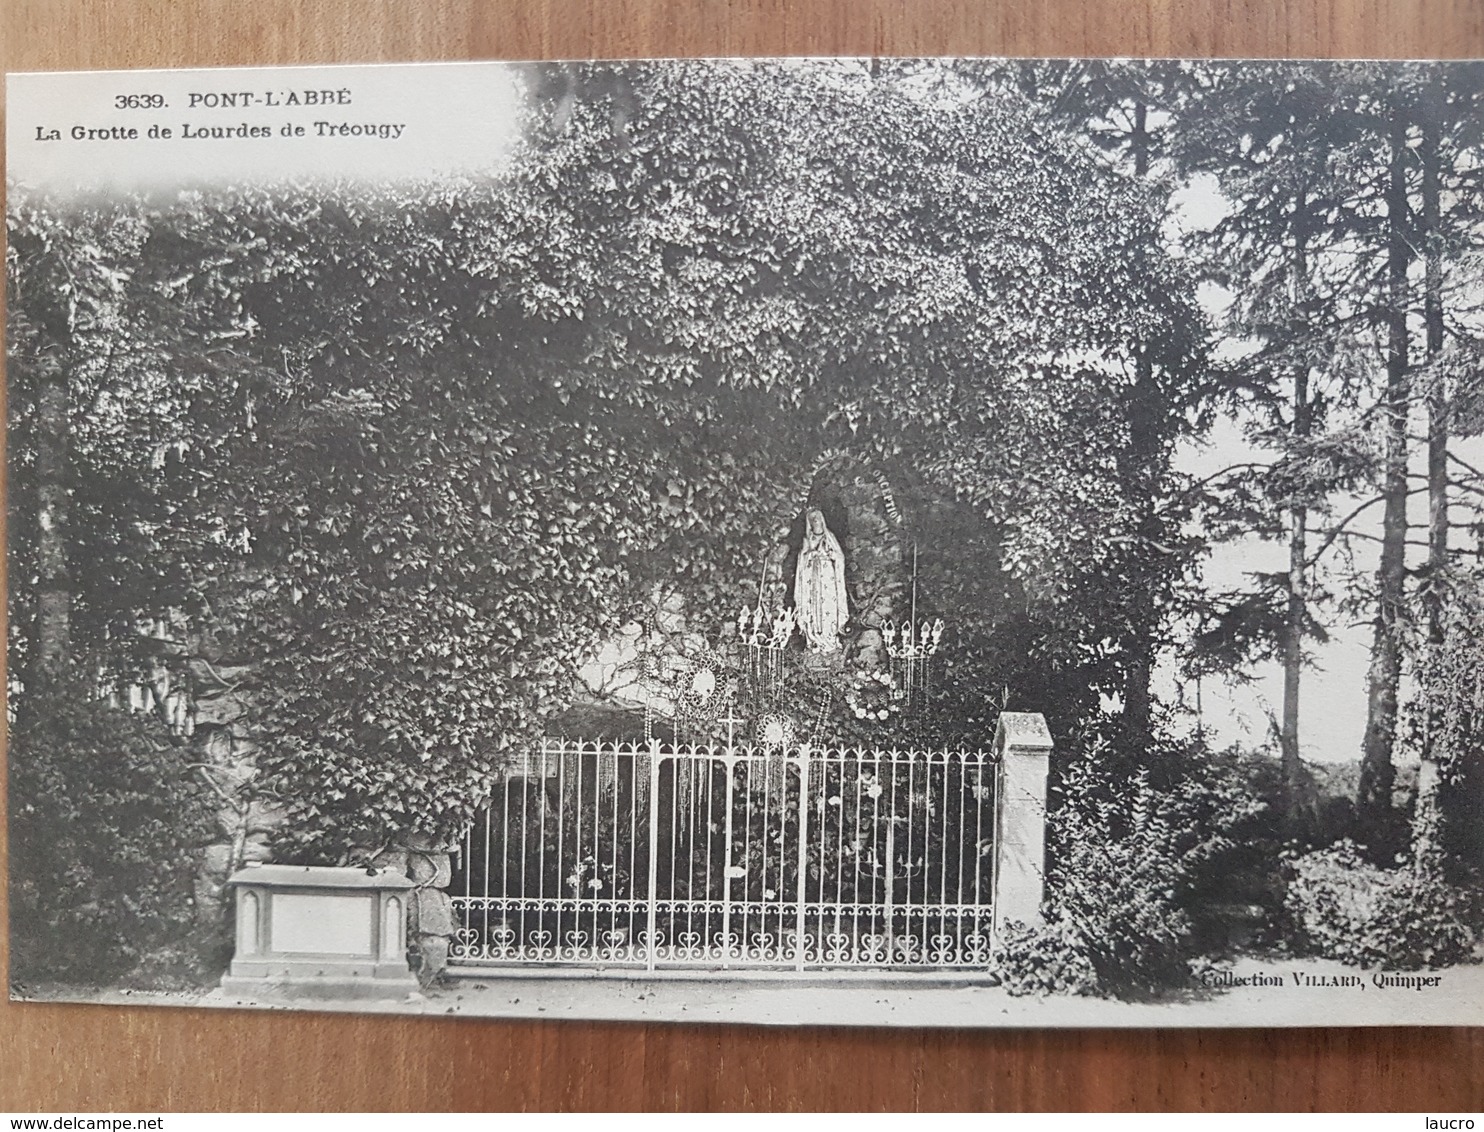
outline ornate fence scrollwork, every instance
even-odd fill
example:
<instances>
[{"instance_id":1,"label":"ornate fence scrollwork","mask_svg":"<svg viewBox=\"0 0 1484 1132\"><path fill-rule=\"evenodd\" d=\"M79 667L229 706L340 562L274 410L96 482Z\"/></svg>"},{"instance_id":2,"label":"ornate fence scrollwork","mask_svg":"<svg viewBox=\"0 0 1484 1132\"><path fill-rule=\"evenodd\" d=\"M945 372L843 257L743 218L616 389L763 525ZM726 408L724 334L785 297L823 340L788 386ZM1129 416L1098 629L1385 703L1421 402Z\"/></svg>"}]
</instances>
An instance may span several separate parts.
<instances>
[{"instance_id":1,"label":"ornate fence scrollwork","mask_svg":"<svg viewBox=\"0 0 1484 1132\"><path fill-rule=\"evenodd\" d=\"M975 968L988 963L993 909L994 756L980 751L793 749L781 754L762 748L548 741L541 752L516 766L463 844L452 895L462 922L451 949L451 961L467 965L555 964L634 968Z\"/></svg>"}]
</instances>

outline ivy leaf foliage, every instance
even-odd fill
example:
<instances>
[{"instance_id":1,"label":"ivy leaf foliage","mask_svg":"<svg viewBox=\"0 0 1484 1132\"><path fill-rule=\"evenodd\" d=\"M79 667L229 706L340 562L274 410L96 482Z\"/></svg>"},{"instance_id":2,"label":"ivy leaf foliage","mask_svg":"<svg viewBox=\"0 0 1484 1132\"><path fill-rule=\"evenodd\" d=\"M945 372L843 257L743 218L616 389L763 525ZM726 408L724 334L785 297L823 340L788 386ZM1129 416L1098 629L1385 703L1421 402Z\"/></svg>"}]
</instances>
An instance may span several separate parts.
<instances>
[{"instance_id":1,"label":"ivy leaf foliage","mask_svg":"<svg viewBox=\"0 0 1484 1132\"><path fill-rule=\"evenodd\" d=\"M1065 671L1065 687L1117 686L1119 657L1096 645L1126 613L1127 594L1150 580L1137 524L1152 491L1168 534L1159 556L1189 563L1199 546L1180 537L1184 504L1172 483L1132 482L1119 465L1133 427L1125 407L1135 381L1133 342L1146 342L1165 387L1157 418L1178 428L1202 375L1204 326L1180 267L1160 252L1161 193L1076 150L1041 105L921 68L848 67L798 74L748 64L740 105L724 111L735 122L757 107L766 145L749 148L749 159L776 165L747 209L759 231L776 231L780 263L798 265L777 280L801 321L794 365L808 386L795 397L827 441L865 452L923 497L963 509L979 530L967 530L940 505L910 533L924 544L926 568L939 570L939 599L979 656L967 664L965 694L972 697L1009 676L1053 699L1047 676ZM669 137L684 124L677 120L655 135ZM979 577L1001 596L978 594ZM1109 670L1089 680L1093 663ZM1161 441L1166 464L1173 439Z\"/></svg>"},{"instance_id":2,"label":"ivy leaf foliage","mask_svg":"<svg viewBox=\"0 0 1484 1132\"><path fill-rule=\"evenodd\" d=\"M285 614L288 634L335 647L281 650L300 665L273 686L305 692L282 698L284 778L324 769L283 796L326 800L298 816L311 828L347 812L456 823L488 784L507 746L533 735L568 693L572 668L655 580L684 578L692 604L728 611L752 586L759 555L802 488L788 478L831 442L857 447L894 469L910 463L938 495L966 500L1000 530L999 569L1044 601L1099 569L1098 537L1128 520L1109 467L1121 437L1098 402L1128 359L1088 356L1172 293L1170 278L1106 247L1110 229L1128 243L1153 240L1154 214L1136 189L1092 163L1066 160L1024 104L970 105L907 74L740 63L720 75L699 65L613 71L594 64L570 78L581 95L547 116L538 102L528 144L505 183L452 190L415 220L388 202L358 206L360 272L398 280L385 312L355 316L358 325L408 328L377 354L402 353L409 374L380 376L377 396L394 408L333 451L357 456L351 504L323 539L305 524L324 504L298 500L278 516L295 543L278 593L303 594ZM323 700L348 706L327 734ZM428 262L406 264L409 248L427 248ZM328 372L345 364L321 353L314 362ZM263 496L278 499L294 485L279 481ZM415 239L403 226L437 226Z\"/></svg>"},{"instance_id":3,"label":"ivy leaf foliage","mask_svg":"<svg viewBox=\"0 0 1484 1132\"><path fill-rule=\"evenodd\" d=\"M1086 708L1088 666L1115 663L1099 646L1140 577L1126 553L1138 512L1117 454L1127 444L1131 341L1150 343L1171 386L1199 372L1202 328L1179 269L1160 253L1158 195L1066 144L1026 97L993 97L931 67L778 62L588 65L535 71L526 134L500 176L390 185L279 185L116 202L100 223L116 236L107 261L125 274L116 316L148 337L104 382L121 423L115 447L77 427L78 460L137 484L135 510L102 503L78 522L77 543L113 571L148 567L114 599L120 635L143 615L181 609L210 629L217 653L254 666L261 788L288 810L297 854L335 858L404 830L454 831L484 799L514 745L531 741L570 697L576 667L661 584L681 588L696 624L719 623L756 590L758 563L790 527L809 485L799 482L824 450L850 450L923 501L910 523L944 582L934 600L968 639L966 696L1001 675L1045 688L1049 672ZM25 291L11 305L26 335L46 317ZM961 580L990 578L995 604Z\"/></svg>"}]
</instances>

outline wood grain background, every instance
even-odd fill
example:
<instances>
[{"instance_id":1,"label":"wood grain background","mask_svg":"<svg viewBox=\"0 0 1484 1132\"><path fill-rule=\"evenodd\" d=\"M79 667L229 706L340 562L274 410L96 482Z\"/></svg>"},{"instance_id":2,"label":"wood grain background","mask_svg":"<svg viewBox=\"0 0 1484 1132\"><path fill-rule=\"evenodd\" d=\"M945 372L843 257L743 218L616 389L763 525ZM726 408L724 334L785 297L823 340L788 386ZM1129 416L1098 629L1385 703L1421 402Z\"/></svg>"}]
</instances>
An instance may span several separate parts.
<instances>
[{"instance_id":1,"label":"wood grain background","mask_svg":"<svg viewBox=\"0 0 1484 1132\"><path fill-rule=\"evenodd\" d=\"M1484 1107L1484 1030L1394 1030L1050 1032L872 1031L481 1022L0 1003L0 1111L672 1109L1247 1109L1478 1110ZM1484 55L1484 6L1473 0L686 0L0 0L0 54L8 71L23 70L551 57L769 54L947 54L1449 57Z\"/></svg>"}]
</instances>

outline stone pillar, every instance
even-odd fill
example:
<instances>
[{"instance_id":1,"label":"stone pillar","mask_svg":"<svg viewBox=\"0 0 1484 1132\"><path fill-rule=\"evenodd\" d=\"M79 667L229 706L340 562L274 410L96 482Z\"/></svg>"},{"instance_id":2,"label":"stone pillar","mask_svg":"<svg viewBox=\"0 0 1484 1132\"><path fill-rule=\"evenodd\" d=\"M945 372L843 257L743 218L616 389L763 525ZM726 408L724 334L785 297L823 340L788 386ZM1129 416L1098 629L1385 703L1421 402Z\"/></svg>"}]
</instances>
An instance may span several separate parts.
<instances>
[{"instance_id":1,"label":"stone pillar","mask_svg":"<svg viewBox=\"0 0 1484 1132\"><path fill-rule=\"evenodd\" d=\"M271 838L285 821L280 809L253 793L258 747L246 725L252 708L244 693L212 687L197 693L192 716L192 751L198 777L216 802L216 821L206 843L200 847L195 885L195 909L198 928L208 934L219 934L227 927L231 912L226 885L229 875L245 865L272 861ZM226 666L211 670L213 681L243 678L246 668ZM197 685L204 682L198 673Z\"/></svg>"},{"instance_id":2,"label":"stone pillar","mask_svg":"<svg viewBox=\"0 0 1484 1132\"><path fill-rule=\"evenodd\" d=\"M1040 713L1001 713L994 742L999 761L996 779L993 882L995 935L1016 921L1031 926L1039 924L1044 893L1046 806L1049 759L1053 744L1045 718Z\"/></svg>"},{"instance_id":3,"label":"stone pillar","mask_svg":"<svg viewBox=\"0 0 1484 1132\"><path fill-rule=\"evenodd\" d=\"M384 850L374 861L378 866L402 872L415 883L408 909L408 927L409 947L420 981L425 985L438 977L447 965L450 944L458 926L451 899L446 890L451 880L451 853L457 846L439 843L422 834L409 834L403 837L401 845Z\"/></svg>"}]
</instances>

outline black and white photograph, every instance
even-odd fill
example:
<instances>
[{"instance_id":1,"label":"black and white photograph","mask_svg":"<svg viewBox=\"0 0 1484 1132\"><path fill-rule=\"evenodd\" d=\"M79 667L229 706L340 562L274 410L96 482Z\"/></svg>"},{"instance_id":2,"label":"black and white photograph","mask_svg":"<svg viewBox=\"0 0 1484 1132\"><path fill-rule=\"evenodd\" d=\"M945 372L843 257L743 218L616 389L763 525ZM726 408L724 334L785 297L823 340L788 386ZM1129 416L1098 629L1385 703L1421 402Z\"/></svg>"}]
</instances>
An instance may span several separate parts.
<instances>
[{"instance_id":1,"label":"black and white photograph","mask_svg":"<svg viewBox=\"0 0 1484 1132\"><path fill-rule=\"evenodd\" d=\"M1484 1025L1484 63L934 58L766 58L451 64L14 74L6 79L9 995L16 1000L573 1019L876 1027Z\"/></svg>"}]
</instances>

